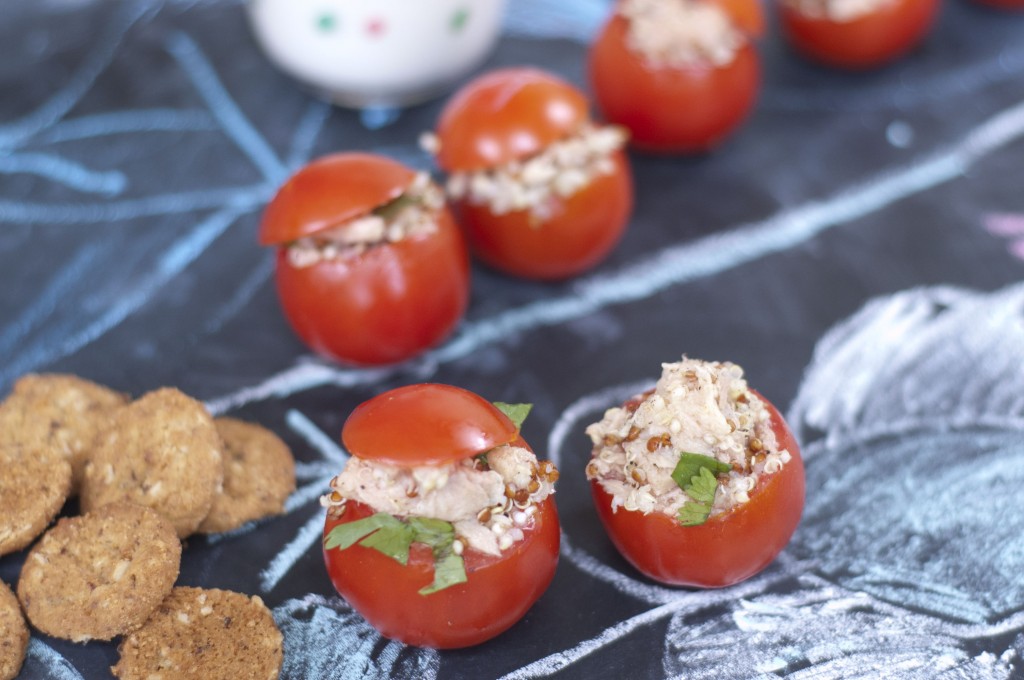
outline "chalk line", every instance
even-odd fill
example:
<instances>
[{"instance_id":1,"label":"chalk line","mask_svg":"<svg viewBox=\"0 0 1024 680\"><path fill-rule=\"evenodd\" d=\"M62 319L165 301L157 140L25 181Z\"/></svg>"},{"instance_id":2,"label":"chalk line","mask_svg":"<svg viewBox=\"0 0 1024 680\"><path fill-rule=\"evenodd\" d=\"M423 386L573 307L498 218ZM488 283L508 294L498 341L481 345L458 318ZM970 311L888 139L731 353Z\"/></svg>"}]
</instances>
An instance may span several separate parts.
<instances>
[{"instance_id":1,"label":"chalk line","mask_svg":"<svg viewBox=\"0 0 1024 680\"><path fill-rule=\"evenodd\" d=\"M368 370L343 369L325 364L303 363L272 376L262 383L213 400L219 409L225 410L270 397L283 397L306 389L329 384L348 387L375 383L403 370L429 374L437 366L466 357L480 348L523 332L580 318L609 306L647 298L671 287L726 271L768 255L797 246L834 227L871 214L898 201L957 178L981 158L1024 136L1024 101L992 117L968 133L960 142L911 166L883 174L823 200L812 201L762 220L666 249L609 274L597 274L582 281L568 295L544 299L465 324L454 339L417 360L396 367Z\"/></svg>"},{"instance_id":2,"label":"chalk line","mask_svg":"<svg viewBox=\"0 0 1024 680\"><path fill-rule=\"evenodd\" d=\"M287 165L289 169L295 170L309 160L316 140L331 112L330 104L320 101L315 101L310 103L297 124L293 133L287 158Z\"/></svg>"},{"instance_id":3,"label":"chalk line","mask_svg":"<svg viewBox=\"0 0 1024 680\"><path fill-rule=\"evenodd\" d=\"M578 421L585 415L593 413L602 413L609 408L619 405L631 397L641 393L654 386L656 380L652 378L604 388L597 392L580 397L564 410L554 424L548 437L547 444L550 459L557 467L562 468L561 452L565 441L570 432L579 432ZM652 365L652 372L658 368Z\"/></svg>"},{"instance_id":4,"label":"chalk line","mask_svg":"<svg viewBox=\"0 0 1024 680\"><path fill-rule=\"evenodd\" d=\"M32 660L38 661L54 680L85 680L81 674L63 655L33 636L30 639L27 651L27 657Z\"/></svg>"},{"instance_id":5,"label":"chalk line","mask_svg":"<svg viewBox=\"0 0 1024 680\"><path fill-rule=\"evenodd\" d=\"M290 496L286 503L286 512L291 512L317 498L328 490L331 478L340 472L349 455L306 416L298 410L290 409L285 416L288 427L301 436L321 455L325 464L330 464L334 466L327 474L300 488ZM293 540L275 557L261 575L264 591L272 590L281 579L319 538L322 532L323 518L322 512L317 512L313 519L300 529ZM319 531L311 530L314 523Z\"/></svg>"},{"instance_id":6,"label":"chalk line","mask_svg":"<svg viewBox=\"0 0 1024 680\"><path fill-rule=\"evenodd\" d=\"M314 449L318 451L324 460L342 467L350 455L336 443L318 427L304 414L294 409L289 409L286 415L286 423L292 430L304 438Z\"/></svg>"},{"instance_id":7,"label":"chalk line","mask_svg":"<svg viewBox=\"0 0 1024 680\"><path fill-rule=\"evenodd\" d=\"M52 314L58 303L81 285L81 279L87 270L91 268L103 250L102 245L94 241L84 245L69 262L60 267L28 307L13 320L9 322L0 334L0 355L6 356L47 317Z\"/></svg>"},{"instance_id":8,"label":"chalk line","mask_svg":"<svg viewBox=\"0 0 1024 680\"><path fill-rule=\"evenodd\" d=\"M84 193L96 193L110 196L122 193L127 185L127 179L121 171L99 171L90 169L81 164L52 154L32 153L18 153L9 155L0 154L0 174L29 174L48 179Z\"/></svg>"},{"instance_id":9,"label":"chalk line","mask_svg":"<svg viewBox=\"0 0 1024 680\"><path fill-rule=\"evenodd\" d=\"M173 33L167 41L168 50L187 74L225 132L261 171L267 181L275 184L281 181L288 172L268 143L257 131L232 99L198 46L189 36L183 33Z\"/></svg>"},{"instance_id":10,"label":"chalk line","mask_svg":"<svg viewBox=\"0 0 1024 680\"><path fill-rule=\"evenodd\" d=\"M274 257L269 253L265 253L259 262L245 277L240 283L230 298L222 307L204 326L204 333L214 333L218 331L228 322L240 313L252 299L266 281L271 277L274 267Z\"/></svg>"},{"instance_id":11,"label":"chalk line","mask_svg":"<svg viewBox=\"0 0 1024 680\"><path fill-rule=\"evenodd\" d=\"M0 222L29 223L89 224L129 220L134 218L195 212L226 207L244 209L251 209L263 204L275 188L268 185L256 185L171 193L137 199L128 199L103 203L80 203L55 205L48 203L40 203L0 200Z\"/></svg>"},{"instance_id":12,"label":"chalk line","mask_svg":"<svg viewBox=\"0 0 1024 680\"><path fill-rule=\"evenodd\" d=\"M273 590L283 577L289 572L296 562L308 552L309 548L321 539L324 525L324 513L317 509L298 531L295 537L273 558L268 566L260 572L261 589L265 593Z\"/></svg>"},{"instance_id":13,"label":"chalk line","mask_svg":"<svg viewBox=\"0 0 1024 680\"><path fill-rule=\"evenodd\" d=\"M126 110L80 117L63 121L41 132L34 137L35 142L56 143L138 132L198 132L213 131L219 129L208 112L203 110L157 108L151 109Z\"/></svg>"}]
</instances>

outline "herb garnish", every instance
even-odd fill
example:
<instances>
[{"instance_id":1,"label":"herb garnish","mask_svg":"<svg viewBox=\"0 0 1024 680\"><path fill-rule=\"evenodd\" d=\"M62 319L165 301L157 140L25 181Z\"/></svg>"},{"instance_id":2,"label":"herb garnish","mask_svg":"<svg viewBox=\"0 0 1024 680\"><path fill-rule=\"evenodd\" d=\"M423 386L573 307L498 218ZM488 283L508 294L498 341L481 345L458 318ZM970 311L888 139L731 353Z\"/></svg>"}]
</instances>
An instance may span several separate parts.
<instances>
[{"instance_id":1,"label":"herb garnish","mask_svg":"<svg viewBox=\"0 0 1024 680\"><path fill-rule=\"evenodd\" d=\"M427 595L467 581L463 558L454 552L453 545L455 538L454 528L450 522L432 518L412 517L407 520L402 520L386 513L377 513L371 516L334 527L324 539L325 549L346 549L358 542L362 546L376 550L403 565L408 563L409 550L412 543L423 543L432 549L434 560L434 582L418 591L422 595Z\"/></svg>"},{"instance_id":2,"label":"herb garnish","mask_svg":"<svg viewBox=\"0 0 1024 680\"><path fill-rule=\"evenodd\" d=\"M401 212L405 209L420 203L420 198L404 193L382 205L375 208L372 212L386 221L390 222Z\"/></svg>"},{"instance_id":3,"label":"herb garnish","mask_svg":"<svg viewBox=\"0 0 1024 680\"><path fill-rule=\"evenodd\" d=\"M683 452L671 475L674 481L692 499L680 508L677 518L682 526L695 526L705 523L710 515L718 484L716 475L727 472L732 468L727 464L723 463L712 457L693 453Z\"/></svg>"},{"instance_id":4,"label":"herb garnish","mask_svg":"<svg viewBox=\"0 0 1024 680\"><path fill-rule=\"evenodd\" d=\"M511 420L517 429L521 429L523 423L532 409L533 404L525 403L512 404L503 402L491 402L497 408Z\"/></svg>"}]
</instances>

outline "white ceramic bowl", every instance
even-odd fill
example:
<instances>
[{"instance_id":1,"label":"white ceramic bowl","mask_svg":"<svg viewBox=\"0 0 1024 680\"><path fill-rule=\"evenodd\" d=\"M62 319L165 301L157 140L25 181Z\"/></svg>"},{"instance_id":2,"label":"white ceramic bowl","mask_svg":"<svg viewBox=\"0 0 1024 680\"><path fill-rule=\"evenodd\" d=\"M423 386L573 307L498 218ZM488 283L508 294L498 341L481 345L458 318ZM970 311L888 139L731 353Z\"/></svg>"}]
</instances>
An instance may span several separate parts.
<instances>
[{"instance_id":1,"label":"white ceramic bowl","mask_svg":"<svg viewBox=\"0 0 1024 680\"><path fill-rule=\"evenodd\" d=\"M499 37L506 0L249 0L248 11L255 37L272 62L279 68L338 104L357 108L412 104L438 95L484 60Z\"/></svg>"}]
</instances>

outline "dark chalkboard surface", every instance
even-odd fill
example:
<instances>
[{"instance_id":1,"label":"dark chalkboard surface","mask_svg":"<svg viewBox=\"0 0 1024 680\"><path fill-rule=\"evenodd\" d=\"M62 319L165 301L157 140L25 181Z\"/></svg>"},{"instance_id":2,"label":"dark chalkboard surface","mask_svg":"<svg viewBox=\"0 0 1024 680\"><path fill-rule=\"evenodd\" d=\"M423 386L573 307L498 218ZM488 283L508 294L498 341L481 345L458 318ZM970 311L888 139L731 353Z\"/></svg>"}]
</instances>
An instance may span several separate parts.
<instances>
[{"instance_id":1,"label":"dark chalkboard surface","mask_svg":"<svg viewBox=\"0 0 1024 680\"><path fill-rule=\"evenodd\" d=\"M803 63L771 32L763 44L766 79L758 110L741 132L712 156L682 159L634 156L637 210L621 247L594 273L557 285L521 282L476 267L469 315L451 340L417 360L384 370L349 370L315 359L291 333L279 310L272 283L272 255L254 244L260 211L282 179L313 156L341 149L371 149L427 169L416 136L433 125L441 103L367 116L328 107L271 68L253 43L240 2L7 0L0 27L0 389L27 371L72 372L133 394L172 384L205 401L213 411L261 421L285 438L296 452L300 487L284 516L226 535L188 540L179 582L261 594L285 634L285 678L623 677L1004 678L1024 673L1024 196L1024 18L948 0L933 37L907 60L875 73L845 76ZM323 517L316 500L346 455L335 443L344 418L358 403L387 388L425 380L461 385L495 400L536 404L523 434L563 469L557 496L564 532L561 564L551 589L513 630L478 648L444 653L406 648L381 639L332 592L317 545ZM809 485L804 519L788 549L763 574L732 588L704 592L661 587L640 577L616 554L596 522L582 473L590 448L581 430L605 409L645 386L682 353L744 365L752 385L785 410L804 447ZM582 85L585 42L608 10L603 0L513 0L505 36L488 65L537 64ZM114 644L75 645L35 635L23 678L102 678L117 657ZM14 584L25 553L0 558L0 578Z\"/></svg>"}]
</instances>

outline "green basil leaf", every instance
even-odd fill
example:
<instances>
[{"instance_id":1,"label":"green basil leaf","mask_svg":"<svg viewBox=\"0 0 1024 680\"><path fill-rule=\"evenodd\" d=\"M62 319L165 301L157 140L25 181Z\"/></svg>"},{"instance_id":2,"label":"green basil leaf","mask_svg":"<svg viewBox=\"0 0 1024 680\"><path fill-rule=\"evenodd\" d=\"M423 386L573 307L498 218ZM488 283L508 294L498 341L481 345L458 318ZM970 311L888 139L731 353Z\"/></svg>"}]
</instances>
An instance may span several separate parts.
<instances>
[{"instance_id":1,"label":"green basil leaf","mask_svg":"<svg viewBox=\"0 0 1024 680\"><path fill-rule=\"evenodd\" d=\"M433 583L419 590L419 594L428 595L458 584L466 582L467 578L463 558L447 549L442 555L435 554L434 579Z\"/></svg>"},{"instance_id":2,"label":"green basil leaf","mask_svg":"<svg viewBox=\"0 0 1024 680\"><path fill-rule=\"evenodd\" d=\"M416 537L416 531L411 527L400 522L395 526L383 527L359 541L360 545L374 549L404 565L408 563L409 550Z\"/></svg>"},{"instance_id":3,"label":"green basil leaf","mask_svg":"<svg viewBox=\"0 0 1024 680\"><path fill-rule=\"evenodd\" d=\"M508 417L514 424L517 429L521 429L523 423L532 409L533 405L527 403L511 404L503 402L493 402L493 405Z\"/></svg>"},{"instance_id":4,"label":"green basil leaf","mask_svg":"<svg viewBox=\"0 0 1024 680\"><path fill-rule=\"evenodd\" d=\"M693 477L700 474L701 469L708 469L714 475L727 472L732 468L727 464L723 463L712 457L694 453L682 452L679 461L671 474L672 478L683 491L687 491Z\"/></svg>"},{"instance_id":5,"label":"green basil leaf","mask_svg":"<svg viewBox=\"0 0 1024 680\"><path fill-rule=\"evenodd\" d=\"M339 548L344 550L375 531L384 527L401 526L401 522L391 515L384 513L377 513L373 515L356 521L338 525L332 529L324 540L325 549Z\"/></svg>"},{"instance_id":6,"label":"green basil leaf","mask_svg":"<svg viewBox=\"0 0 1024 680\"><path fill-rule=\"evenodd\" d=\"M695 526L700 525L707 521L711 511L711 504L694 501L686 502L679 510L677 518L682 526Z\"/></svg>"}]
</instances>

